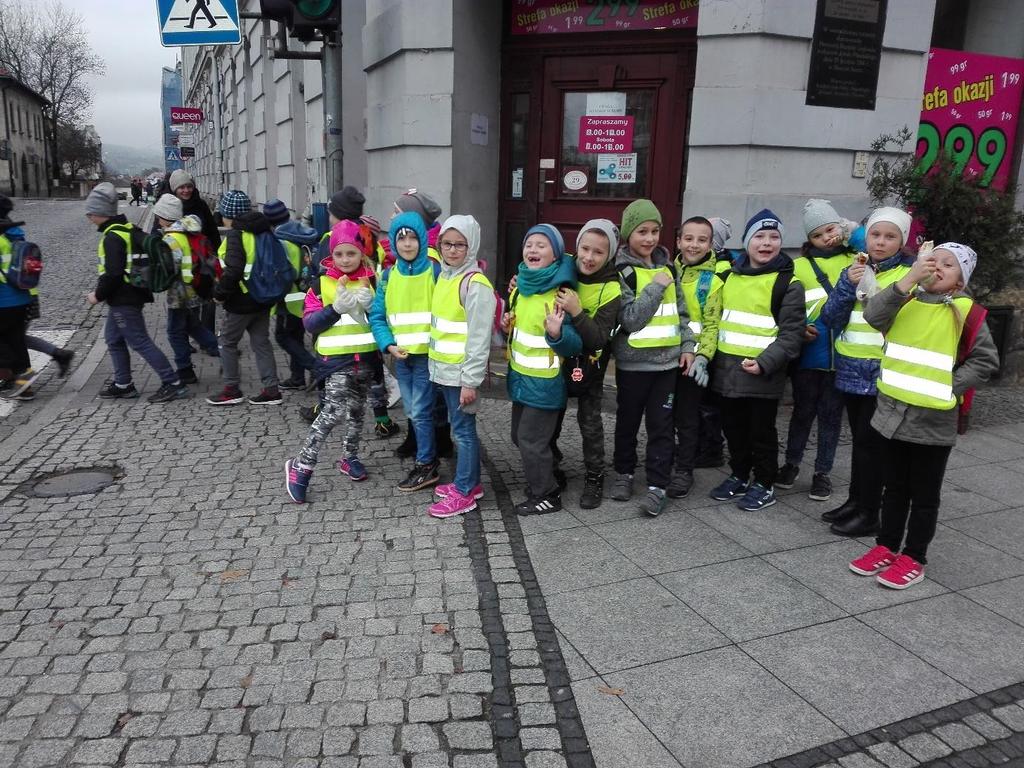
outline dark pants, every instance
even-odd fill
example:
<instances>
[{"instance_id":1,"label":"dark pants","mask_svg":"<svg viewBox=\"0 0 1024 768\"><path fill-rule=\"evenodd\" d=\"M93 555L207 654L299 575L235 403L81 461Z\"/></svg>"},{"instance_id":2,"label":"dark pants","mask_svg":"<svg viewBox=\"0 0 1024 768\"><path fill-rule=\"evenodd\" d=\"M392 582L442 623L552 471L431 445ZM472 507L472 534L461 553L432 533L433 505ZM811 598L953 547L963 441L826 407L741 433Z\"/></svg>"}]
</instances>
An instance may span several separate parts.
<instances>
[{"instance_id":1,"label":"dark pants","mask_svg":"<svg viewBox=\"0 0 1024 768\"><path fill-rule=\"evenodd\" d=\"M852 439L851 475L849 495L851 500L855 502L859 512L870 517L877 517L881 502L884 483L883 474L877 470L877 457L882 449L877 432L869 425L876 406L876 395L856 395L846 393L844 398Z\"/></svg>"},{"instance_id":2,"label":"dark pants","mask_svg":"<svg viewBox=\"0 0 1024 768\"><path fill-rule=\"evenodd\" d=\"M223 381L225 386L238 388L240 381L240 373L238 343L247 331L263 389L277 388L278 382L276 363L269 335L269 309L264 308L253 313L242 314L227 311L223 320L219 337Z\"/></svg>"},{"instance_id":3,"label":"dark pants","mask_svg":"<svg viewBox=\"0 0 1024 768\"><path fill-rule=\"evenodd\" d=\"M776 423L778 400L771 398L732 398L722 397L721 402L721 413L723 426L730 453L730 467L733 475L745 481L749 478L752 470L754 480L767 488L772 488L778 467L778 437Z\"/></svg>"},{"instance_id":4,"label":"dark pants","mask_svg":"<svg viewBox=\"0 0 1024 768\"><path fill-rule=\"evenodd\" d=\"M708 460L721 458L724 452L724 440L722 428L720 408L716 398L705 392L699 407L700 428L698 438L698 460Z\"/></svg>"},{"instance_id":5,"label":"dark pants","mask_svg":"<svg viewBox=\"0 0 1024 768\"><path fill-rule=\"evenodd\" d=\"M212 332L216 334L216 303L212 300L205 300L201 305L199 312L202 325Z\"/></svg>"},{"instance_id":6,"label":"dark pants","mask_svg":"<svg viewBox=\"0 0 1024 768\"><path fill-rule=\"evenodd\" d=\"M678 472L693 472L701 441L702 420L701 415L701 406L707 390L697 385L695 380L687 375L680 373L677 377L673 411L676 440L674 466Z\"/></svg>"},{"instance_id":7,"label":"dark pants","mask_svg":"<svg viewBox=\"0 0 1024 768\"><path fill-rule=\"evenodd\" d=\"M647 439L645 466L648 486L665 489L670 481L672 459L674 450L674 425L672 413L676 380L679 372L674 368L666 371L632 371L616 370L617 406L613 460L615 472L621 474L634 474L637 464L637 437L641 422L645 424Z\"/></svg>"},{"instance_id":8,"label":"dark pants","mask_svg":"<svg viewBox=\"0 0 1024 768\"><path fill-rule=\"evenodd\" d=\"M882 446L881 457L885 487L881 513L881 524L876 543L898 553L903 542L903 553L924 565L927 561L927 548L935 534L940 503L940 493L947 461L951 451L951 446L917 444L883 437L876 432L876 442Z\"/></svg>"},{"instance_id":9,"label":"dark pants","mask_svg":"<svg viewBox=\"0 0 1024 768\"><path fill-rule=\"evenodd\" d=\"M30 367L30 360L26 343L26 333L28 304L12 307L0 307L0 368L10 369L13 374L21 373Z\"/></svg>"},{"instance_id":10,"label":"dark pants","mask_svg":"<svg viewBox=\"0 0 1024 768\"><path fill-rule=\"evenodd\" d=\"M586 472L590 474L603 474L605 461L604 438L602 411L603 381L598 381L591 389L577 397L577 420L581 434L583 455ZM564 420L565 410L559 412L555 429L551 442L551 447L555 465L561 463L562 453L557 446Z\"/></svg>"},{"instance_id":11,"label":"dark pants","mask_svg":"<svg viewBox=\"0 0 1024 768\"><path fill-rule=\"evenodd\" d=\"M791 375L794 403L793 413L789 425L786 452L786 462L797 466L801 464L812 426L816 418L818 427L816 456L814 469L815 473L831 473L841 429L843 402L842 394L834 387L835 375L832 371L809 369L798 369Z\"/></svg>"},{"instance_id":12,"label":"dark pants","mask_svg":"<svg viewBox=\"0 0 1024 768\"><path fill-rule=\"evenodd\" d=\"M217 336L206 328L200 321L198 311L187 307L168 308L167 323L167 336L173 352L175 365L178 370L186 369L192 365L191 357L192 351L189 338L193 338L205 351L218 351L218 341Z\"/></svg>"},{"instance_id":13,"label":"dark pants","mask_svg":"<svg viewBox=\"0 0 1024 768\"><path fill-rule=\"evenodd\" d=\"M276 343L288 356L291 379L304 380L306 371L313 372L316 365L316 359L305 346L305 331L302 319L291 314L283 306L279 306L276 312L274 338Z\"/></svg>"},{"instance_id":14,"label":"dark pants","mask_svg":"<svg viewBox=\"0 0 1024 768\"><path fill-rule=\"evenodd\" d=\"M557 492L558 488L553 472L554 464L550 445L558 419L558 411L540 409L513 402L511 420L511 438L514 445L520 450L527 487L528 496L532 499L539 499Z\"/></svg>"},{"instance_id":15,"label":"dark pants","mask_svg":"<svg viewBox=\"0 0 1024 768\"><path fill-rule=\"evenodd\" d=\"M129 348L144 358L157 374L163 384L174 383L178 377L166 356L149 336L145 323L141 307L131 306L109 306L104 333L114 370L113 374L114 382L123 387L132 383L132 378Z\"/></svg>"}]
</instances>

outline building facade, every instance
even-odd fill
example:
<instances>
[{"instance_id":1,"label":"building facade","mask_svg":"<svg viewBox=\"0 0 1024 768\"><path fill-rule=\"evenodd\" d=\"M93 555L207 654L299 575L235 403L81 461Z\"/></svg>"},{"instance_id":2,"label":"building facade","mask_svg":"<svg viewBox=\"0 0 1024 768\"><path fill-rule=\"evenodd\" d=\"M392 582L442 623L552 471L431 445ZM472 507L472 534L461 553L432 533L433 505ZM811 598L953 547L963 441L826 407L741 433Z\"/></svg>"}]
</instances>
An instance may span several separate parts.
<instances>
[{"instance_id":1,"label":"building facade","mask_svg":"<svg viewBox=\"0 0 1024 768\"><path fill-rule=\"evenodd\" d=\"M44 109L49 103L46 99L4 71L0 69L0 106L2 113L0 120L0 192L12 196L49 196L47 143L45 138Z\"/></svg>"},{"instance_id":2,"label":"building facade","mask_svg":"<svg viewBox=\"0 0 1024 768\"><path fill-rule=\"evenodd\" d=\"M539 220L557 224L571 244L582 221L602 215L617 220L626 202L639 196L654 199L666 219L665 243L669 244L683 215L725 216L735 225L731 245L738 245L743 221L769 205L788 223L784 244L795 247L803 241L800 212L808 196L829 198L848 218L862 218L870 205L864 177L866 155L876 137L918 127L922 111L922 92L932 47L1024 59L1024 18L1012 0L683 0L608 3L573 0L365 0L342 4L342 79L326 86L342 89L343 113L330 127L343 130L345 182L365 189L368 212L386 220L393 200L409 186L428 192L448 211L473 213L483 226L482 250L500 284L513 273L525 229ZM301 214L311 202L326 201L321 67L318 61L274 60L268 53L276 23L243 19L243 45L184 49L184 106L203 108L206 118L197 135L195 160L185 162L208 196L231 187L245 189L257 204L277 196ZM1020 181L1020 130L1007 155L1012 180ZM258 12L258 0L242 0L242 11ZM289 40L291 49L318 49Z\"/></svg>"},{"instance_id":3,"label":"building facade","mask_svg":"<svg viewBox=\"0 0 1024 768\"><path fill-rule=\"evenodd\" d=\"M180 62L175 68L163 67L161 79L161 117L163 132L165 170L169 172L183 167L183 162L180 158L181 146L192 146L190 133L181 131L179 126L172 126L171 108L181 106L182 102L182 76Z\"/></svg>"}]
</instances>

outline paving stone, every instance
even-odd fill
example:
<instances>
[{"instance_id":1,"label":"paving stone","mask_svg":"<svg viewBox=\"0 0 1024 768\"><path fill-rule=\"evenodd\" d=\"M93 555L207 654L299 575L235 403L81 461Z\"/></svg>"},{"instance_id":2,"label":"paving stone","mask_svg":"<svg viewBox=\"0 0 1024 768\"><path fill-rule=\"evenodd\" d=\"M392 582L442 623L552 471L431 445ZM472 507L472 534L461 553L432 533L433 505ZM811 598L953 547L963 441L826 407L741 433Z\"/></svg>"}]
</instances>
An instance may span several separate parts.
<instances>
[{"instance_id":1,"label":"paving stone","mask_svg":"<svg viewBox=\"0 0 1024 768\"><path fill-rule=\"evenodd\" d=\"M985 739L977 733L962 723L948 723L934 729L933 733L950 747L955 753L985 744Z\"/></svg>"},{"instance_id":2,"label":"paving stone","mask_svg":"<svg viewBox=\"0 0 1024 768\"><path fill-rule=\"evenodd\" d=\"M174 755L175 762L181 764L190 764L206 765L211 761L217 742L217 737L213 735L203 735L180 739L178 747Z\"/></svg>"},{"instance_id":3,"label":"paving stone","mask_svg":"<svg viewBox=\"0 0 1024 768\"><path fill-rule=\"evenodd\" d=\"M168 739L140 739L130 743L125 759L125 763L160 763L169 762L176 747L175 741Z\"/></svg>"},{"instance_id":4,"label":"paving stone","mask_svg":"<svg viewBox=\"0 0 1024 768\"><path fill-rule=\"evenodd\" d=\"M358 733L358 754L363 755L388 755L394 752L395 727L382 725L369 726Z\"/></svg>"},{"instance_id":5,"label":"paving stone","mask_svg":"<svg viewBox=\"0 0 1024 768\"><path fill-rule=\"evenodd\" d=\"M991 715L1013 730L1019 732L1024 731L1024 708L1017 704L1013 704L994 708L991 711Z\"/></svg>"},{"instance_id":6,"label":"paving stone","mask_svg":"<svg viewBox=\"0 0 1024 768\"><path fill-rule=\"evenodd\" d=\"M443 730L451 748L459 750L489 750L493 748L493 738L489 724L485 723L465 722L457 722L444 725Z\"/></svg>"},{"instance_id":7,"label":"paving stone","mask_svg":"<svg viewBox=\"0 0 1024 768\"><path fill-rule=\"evenodd\" d=\"M428 752L414 755L411 761L411 768L449 768L450 764L448 754L444 752Z\"/></svg>"},{"instance_id":8,"label":"paving stone","mask_svg":"<svg viewBox=\"0 0 1024 768\"><path fill-rule=\"evenodd\" d=\"M108 738L106 739L96 739L83 741L77 748L72 757L72 763L80 763L104 765L114 765L128 742L125 738Z\"/></svg>"},{"instance_id":9,"label":"paving stone","mask_svg":"<svg viewBox=\"0 0 1024 768\"><path fill-rule=\"evenodd\" d=\"M423 697L408 701L409 721L413 723L422 722L442 722L448 718L448 703L446 699L439 697Z\"/></svg>"},{"instance_id":10,"label":"paving stone","mask_svg":"<svg viewBox=\"0 0 1024 768\"><path fill-rule=\"evenodd\" d=\"M356 738L356 733L352 728L346 727L331 727L323 733L322 750L325 755L343 755L348 754L351 750Z\"/></svg>"},{"instance_id":11,"label":"paving stone","mask_svg":"<svg viewBox=\"0 0 1024 768\"><path fill-rule=\"evenodd\" d=\"M556 728L531 727L523 727L519 734L523 749L527 751L532 750L560 750L562 746L560 734Z\"/></svg>"},{"instance_id":12,"label":"paving stone","mask_svg":"<svg viewBox=\"0 0 1024 768\"><path fill-rule=\"evenodd\" d=\"M433 728L425 724L413 724L401 726L400 734L401 749L405 752L416 753L431 752L439 749L438 737Z\"/></svg>"},{"instance_id":13,"label":"paving stone","mask_svg":"<svg viewBox=\"0 0 1024 768\"><path fill-rule=\"evenodd\" d=\"M900 748L914 757L921 762L936 760L951 753L951 749L936 737L928 733L918 733L901 740L899 744Z\"/></svg>"},{"instance_id":14,"label":"paving stone","mask_svg":"<svg viewBox=\"0 0 1024 768\"><path fill-rule=\"evenodd\" d=\"M889 742L883 742L869 747L868 751L878 760L890 768L912 768L920 764L916 759L902 750L897 746Z\"/></svg>"},{"instance_id":15,"label":"paving stone","mask_svg":"<svg viewBox=\"0 0 1024 768\"><path fill-rule=\"evenodd\" d=\"M993 740L1005 738L1009 736L1011 732L1000 723L985 713L980 712L965 717L963 722L989 740Z\"/></svg>"},{"instance_id":16,"label":"paving stone","mask_svg":"<svg viewBox=\"0 0 1024 768\"><path fill-rule=\"evenodd\" d=\"M453 768L497 768L498 764L498 759L496 755L482 754L476 754L474 755L455 755L453 762Z\"/></svg>"},{"instance_id":17,"label":"paving stone","mask_svg":"<svg viewBox=\"0 0 1024 768\"><path fill-rule=\"evenodd\" d=\"M556 752L544 751L535 751L526 755L526 768L566 768L566 763L564 758Z\"/></svg>"}]
</instances>

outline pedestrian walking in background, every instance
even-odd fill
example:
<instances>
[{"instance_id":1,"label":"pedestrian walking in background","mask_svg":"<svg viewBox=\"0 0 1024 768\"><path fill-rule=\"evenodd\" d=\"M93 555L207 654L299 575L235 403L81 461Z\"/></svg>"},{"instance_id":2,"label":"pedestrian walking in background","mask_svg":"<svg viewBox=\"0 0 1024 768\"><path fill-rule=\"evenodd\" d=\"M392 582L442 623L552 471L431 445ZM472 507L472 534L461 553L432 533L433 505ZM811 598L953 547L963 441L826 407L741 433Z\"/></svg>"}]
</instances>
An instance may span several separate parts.
<instances>
[{"instance_id":1,"label":"pedestrian walking in background","mask_svg":"<svg viewBox=\"0 0 1024 768\"><path fill-rule=\"evenodd\" d=\"M743 242L746 254L723 275L722 308L717 349L712 368L711 387L720 398L724 431L729 446L731 475L709 493L714 500L734 500L742 511L758 511L776 503L774 483L778 467L777 409L784 392L788 365L799 356L804 336L804 286L793 278L792 258L781 252L783 224L772 211L764 209L752 217L745 226Z\"/></svg>"},{"instance_id":2,"label":"pedestrian walking in background","mask_svg":"<svg viewBox=\"0 0 1024 768\"><path fill-rule=\"evenodd\" d=\"M935 534L946 465L958 431L958 405L968 391L989 379L999 368L999 355L984 319L985 311L963 292L977 263L977 254L967 246L949 241L916 260L907 273L874 296L864 309L864 320L885 336L878 386L877 405L869 426L876 432L881 450L873 455L872 471L883 475L884 491L876 546L849 564L852 571L862 575L877 575L877 582L892 589L904 589L924 579L928 546Z\"/></svg>"},{"instance_id":3,"label":"pedestrian walking in background","mask_svg":"<svg viewBox=\"0 0 1024 768\"><path fill-rule=\"evenodd\" d=\"M455 473L451 482L437 485L434 490L437 501L427 510L432 517L446 519L474 509L484 492L481 484L480 447L476 424L480 388L487 370L496 304L493 286L479 269L477 259L480 241L480 227L476 219L468 215L452 215L442 224L438 244L443 263L432 295L429 361L430 378L439 391L451 416L451 430L457 450Z\"/></svg>"},{"instance_id":4,"label":"pedestrian walking in background","mask_svg":"<svg viewBox=\"0 0 1024 768\"><path fill-rule=\"evenodd\" d=\"M98 229L101 235L98 250L98 278L95 289L86 297L90 305L106 302L108 311L104 333L113 366L113 381L99 393L103 399L137 398L139 393L133 383L129 348L142 356L163 382L160 389L148 398L149 403L165 402L186 396L189 392L164 354L149 336L142 310L144 304L154 302L151 290L132 285L129 278L131 266L130 255L136 252L132 242L142 236L117 209L117 194L112 184L103 181L91 191L85 202L86 216Z\"/></svg>"},{"instance_id":5,"label":"pedestrian walking in background","mask_svg":"<svg viewBox=\"0 0 1024 768\"><path fill-rule=\"evenodd\" d=\"M642 514L657 516L663 510L671 474L674 445L673 407L677 376L688 373L694 361L694 336L689 327L689 314L671 254L659 242L662 226L661 214L651 200L640 199L632 202L624 209L620 229L621 244L615 258L620 276L622 295L619 317L620 329L613 338L612 347L616 360L617 403L613 461L616 474L611 496L616 501L627 501L632 498L637 456L637 436L642 420L647 434L645 465L647 490L637 506Z\"/></svg>"},{"instance_id":6,"label":"pedestrian walking in background","mask_svg":"<svg viewBox=\"0 0 1024 768\"><path fill-rule=\"evenodd\" d=\"M214 298L226 310L219 336L223 383L222 390L207 397L207 403L218 406L238 404L246 400L240 388L241 377L238 344L244 334L248 333L262 387L258 395L248 398L249 403L255 405L276 405L282 402L273 350L270 342L269 321L272 304L259 304L249 295L247 282L256 259L256 236L272 233L270 224L262 213L252 211L249 197L241 190L228 190L221 199L219 209L228 231L218 251L223 274L214 289Z\"/></svg>"},{"instance_id":7,"label":"pedestrian walking in background","mask_svg":"<svg viewBox=\"0 0 1024 768\"><path fill-rule=\"evenodd\" d=\"M324 443L334 427L344 419L346 423L343 455L338 464L339 471L354 481L363 481L369 476L358 454L363 424L363 417L370 387L382 362L367 317L373 298L374 272L367 264L359 227L355 222L345 220L333 225L330 239L331 257L322 265L323 273L307 293L304 320L307 330L316 336L316 350L322 359L321 369L326 378L323 404L298 455L285 462L286 490L294 502L305 502L310 481Z\"/></svg>"},{"instance_id":8,"label":"pedestrian walking in background","mask_svg":"<svg viewBox=\"0 0 1024 768\"><path fill-rule=\"evenodd\" d=\"M153 208L154 214L164 240L168 245L180 270L179 277L167 291L167 336L173 352L175 366L180 380L186 384L194 384L199 382L191 359L192 349L189 339L194 339L202 349L212 356L219 356L217 336L199 322L197 308L201 300L193 288L193 240L204 238L199 220L195 215L183 216L181 200L173 195L165 194L158 199ZM209 253L209 241L204 244L196 243L196 247Z\"/></svg>"}]
</instances>

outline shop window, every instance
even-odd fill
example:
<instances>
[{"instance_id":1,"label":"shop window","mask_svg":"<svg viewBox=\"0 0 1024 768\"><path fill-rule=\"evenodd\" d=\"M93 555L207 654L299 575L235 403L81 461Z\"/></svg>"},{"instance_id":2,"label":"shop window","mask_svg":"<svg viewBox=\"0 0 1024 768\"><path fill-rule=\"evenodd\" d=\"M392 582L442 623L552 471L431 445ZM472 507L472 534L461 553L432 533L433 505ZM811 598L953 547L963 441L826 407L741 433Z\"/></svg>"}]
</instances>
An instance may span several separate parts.
<instances>
[{"instance_id":1,"label":"shop window","mask_svg":"<svg viewBox=\"0 0 1024 768\"><path fill-rule=\"evenodd\" d=\"M955 50L963 50L964 46L969 7L968 3L961 0L937 0L931 40L931 47Z\"/></svg>"},{"instance_id":2,"label":"shop window","mask_svg":"<svg viewBox=\"0 0 1024 768\"><path fill-rule=\"evenodd\" d=\"M632 199L648 196L648 171L654 114L655 90L631 90L600 92L564 92L563 97L563 117L560 160L562 171L574 167L584 172L595 182L587 186L590 198L619 198ZM593 129L586 129L581 121L584 116L594 118ZM621 127L613 125L615 118L633 118ZM585 135L588 130L595 131L592 137Z\"/></svg>"}]
</instances>

